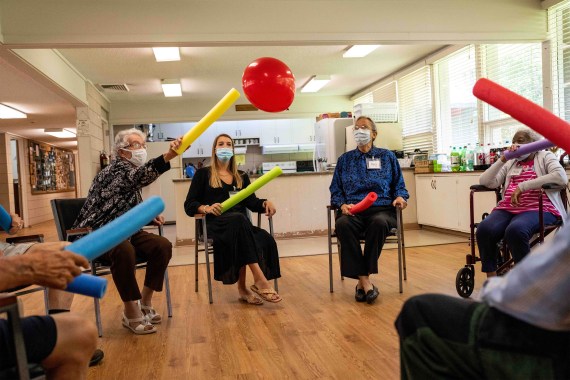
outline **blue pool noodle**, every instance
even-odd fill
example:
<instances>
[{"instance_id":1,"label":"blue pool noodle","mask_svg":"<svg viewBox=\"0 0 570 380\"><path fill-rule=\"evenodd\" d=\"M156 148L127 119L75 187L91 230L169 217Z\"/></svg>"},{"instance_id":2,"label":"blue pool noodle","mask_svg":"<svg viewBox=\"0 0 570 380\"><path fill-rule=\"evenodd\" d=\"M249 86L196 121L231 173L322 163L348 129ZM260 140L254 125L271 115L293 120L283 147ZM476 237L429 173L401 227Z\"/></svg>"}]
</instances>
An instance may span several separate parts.
<instances>
[{"instance_id":1,"label":"blue pool noodle","mask_svg":"<svg viewBox=\"0 0 570 380\"><path fill-rule=\"evenodd\" d=\"M12 222L12 218L8 212L0 205L0 226L3 230L7 232L10 230Z\"/></svg>"},{"instance_id":2,"label":"blue pool noodle","mask_svg":"<svg viewBox=\"0 0 570 380\"><path fill-rule=\"evenodd\" d=\"M150 222L163 211L165 206L163 200L159 197L155 196L148 199L111 222L76 241L64 249L81 255L92 261L128 238ZM102 298L106 290L107 284L107 280L102 278L85 274L77 276L69 285L65 290L75 293L100 298Z\"/></svg>"}]
</instances>

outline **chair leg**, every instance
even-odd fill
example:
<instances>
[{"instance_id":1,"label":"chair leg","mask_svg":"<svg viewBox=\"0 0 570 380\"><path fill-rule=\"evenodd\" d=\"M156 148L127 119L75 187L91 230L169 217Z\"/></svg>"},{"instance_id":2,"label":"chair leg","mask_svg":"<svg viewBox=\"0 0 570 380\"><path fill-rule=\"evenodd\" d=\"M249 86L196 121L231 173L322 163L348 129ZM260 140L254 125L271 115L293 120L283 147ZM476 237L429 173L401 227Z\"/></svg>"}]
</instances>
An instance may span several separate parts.
<instances>
[{"instance_id":1,"label":"chair leg","mask_svg":"<svg viewBox=\"0 0 570 380\"><path fill-rule=\"evenodd\" d=\"M94 298L94 306L95 310L96 322L98 332L98 336L101 337L102 337L103 334L101 317L100 310L99 298Z\"/></svg>"},{"instance_id":2,"label":"chair leg","mask_svg":"<svg viewBox=\"0 0 570 380\"><path fill-rule=\"evenodd\" d=\"M278 286L278 280L276 277L274 280L274 288L277 293L279 291Z\"/></svg>"},{"instance_id":3,"label":"chair leg","mask_svg":"<svg viewBox=\"0 0 570 380\"><path fill-rule=\"evenodd\" d=\"M213 302L212 288L211 277L210 267L209 256L209 252L208 239L207 232L206 223L203 223L203 228L204 250L206 258L207 282L208 281L209 303L212 304Z\"/></svg>"},{"instance_id":4,"label":"chair leg","mask_svg":"<svg viewBox=\"0 0 570 380\"><path fill-rule=\"evenodd\" d=\"M171 297L170 286L169 281L168 270L166 270L165 273L164 281L166 294L168 317L172 317L172 306Z\"/></svg>"},{"instance_id":5,"label":"chair leg","mask_svg":"<svg viewBox=\"0 0 570 380\"><path fill-rule=\"evenodd\" d=\"M396 234L398 246L398 262L399 284L399 292L403 294L403 283L402 279L403 275L403 265L402 258L403 260L402 251L402 236L401 221L401 217L400 210L397 210L396 214L397 218L397 234Z\"/></svg>"},{"instance_id":6,"label":"chair leg","mask_svg":"<svg viewBox=\"0 0 570 380\"><path fill-rule=\"evenodd\" d=\"M329 264L329 272L330 292L332 293L334 292L333 287L333 277L332 250L332 228L331 217L329 209L327 207L328 234L328 242Z\"/></svg>"},{"instance_id":7,"label":"chair leg","mask_svg":"<svg viewBox=\"0 0 570 380\"><path fill-rule=\"evenodd\" d=\"M43 289L44 300L45 312L47 316L49 313L49 292L47 287Z\"/></svg>"},{"instance_id":8,"label":"chair leg","mask_svg":"<svg viewBox=\"0 0 570 380\"><path fill-rule=\"evenodd\" d=\"M27 358L24 339L22 331L18 307L18 304L15 300L14 303L8 307L6 307L6 312L8 316L8 320L11 326L13 333L13 341L17 368L18 378L28 380L29 376Z\"/></svg>"},{"instance_id":9,"label":"chair leg","mask_svg":"<svg viewBox=\"0 0 570 380\"><path fill-rule=\"evenodd\" d=\"M405 246L403 238L403 236L401 242L402 252L403 268L404 280L407 281L407 276L406 261L405 250Z\"/></svg>"},{"instance_id":10,"label":"chair leg","mask_svg":"<svg viewBox=\"0 0 570 380\"><path fill-rule=\"evenodd\" d=\"M198 233L196 233L195 238L195 292L198 292L198 260L199 246ZM198 228L197 222L196 224L196 228Z\"/></svg>"},{"instance_id":11,"label":"chair leg","mask_svg":"<svg viewBox=\"0 0 570 380\"><path fill-rule=\"evenodd\" d=\"M344 281L344 276L342 276L341 258L342 254L341 251L341 246L337 239L337 247L339 262L339 269L341 272L341 280Z\"/></svg>"}]
</instances>

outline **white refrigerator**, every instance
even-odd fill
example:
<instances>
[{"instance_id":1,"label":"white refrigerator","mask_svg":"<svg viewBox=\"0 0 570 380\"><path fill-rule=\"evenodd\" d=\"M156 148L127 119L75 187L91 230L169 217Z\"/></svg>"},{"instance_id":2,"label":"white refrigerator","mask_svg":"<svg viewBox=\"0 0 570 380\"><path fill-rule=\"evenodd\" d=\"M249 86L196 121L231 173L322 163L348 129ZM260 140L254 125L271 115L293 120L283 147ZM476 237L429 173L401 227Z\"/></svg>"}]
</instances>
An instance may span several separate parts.
<instances>
[{"instance_id":1,"label":"white refrigerator","mask_svg":"<svg viewBox=\"0 0 570 380\"><path fill-rule=\"evenodd\" d=\"M159 196L164 200L165 206L164 212L162 213L167 223L176 223L176 206L173 179L179 179L183 178L182 156L180 155L170 161L171 169L160 176L156 181L142 189L142 196L144 200L152 196ZM148 159L155 158L164 153L170 148L170 142L147 142L147 153Z\"/></svg>"},{"instance_id":2,"label":"white refrigerator","mask_svg":"<svg viewBox=\"0 0 570 380\"><path fill-rule=\"evenodd\" d=\"M353 125L353 118L330 118L328 119L323 119L315 123L315 150L313 156L314 166L316 171L322 171L334 169L339 156L345 152L346 142L346 127Z\"/></svg>"}]
</instances>

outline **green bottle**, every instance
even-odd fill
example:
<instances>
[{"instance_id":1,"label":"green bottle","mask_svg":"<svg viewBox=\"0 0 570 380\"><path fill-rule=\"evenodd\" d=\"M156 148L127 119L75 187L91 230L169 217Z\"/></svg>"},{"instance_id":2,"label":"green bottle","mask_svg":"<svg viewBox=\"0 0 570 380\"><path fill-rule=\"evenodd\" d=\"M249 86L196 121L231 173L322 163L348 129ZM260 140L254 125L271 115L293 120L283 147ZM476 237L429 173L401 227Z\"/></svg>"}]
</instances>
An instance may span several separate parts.
<instances>
[{"instance_id":1,"label":"green bottle","mask_svg":"<svg viewBox=\"0 0 570 380\"><path fill-rule=\"evenodd\" d=\"M460 159L461 161L460 152L455 148L457 147L453 147L451 152L450 155L450 162L451 170L452 172L456 172L460 171Z\"/></svg>"}]
</instances>

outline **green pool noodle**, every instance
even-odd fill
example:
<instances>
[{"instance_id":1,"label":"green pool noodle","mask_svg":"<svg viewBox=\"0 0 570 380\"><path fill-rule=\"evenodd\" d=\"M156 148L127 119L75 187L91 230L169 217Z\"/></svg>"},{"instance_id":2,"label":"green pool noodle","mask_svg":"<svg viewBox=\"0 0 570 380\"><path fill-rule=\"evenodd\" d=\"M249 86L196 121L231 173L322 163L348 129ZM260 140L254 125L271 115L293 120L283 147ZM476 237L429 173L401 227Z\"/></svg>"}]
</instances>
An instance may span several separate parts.
<instances>
[{"instance_id":1,"label":"green pool noodle","mask_svg":"<svg viewBox=\"0 0 570 380\"><path fill-rule=\"evenodd\" d=\"M276 166L268 172L261 176L255 181L248 186L229 198L221 204L222 208L222 213L227 211L239 203L246 198L251 195L260 188L275 178L283 173L281 168L278 166Z\"/></svg>"}]
</instances>

